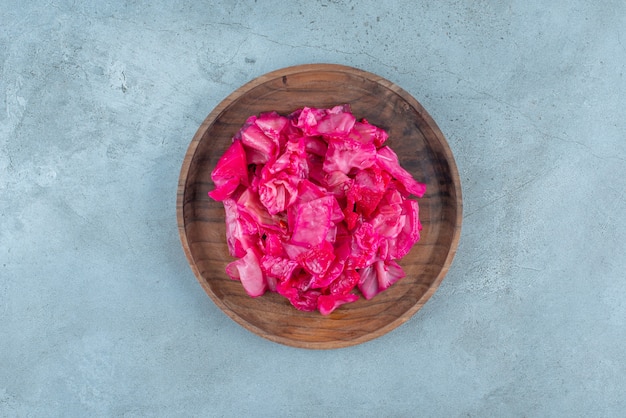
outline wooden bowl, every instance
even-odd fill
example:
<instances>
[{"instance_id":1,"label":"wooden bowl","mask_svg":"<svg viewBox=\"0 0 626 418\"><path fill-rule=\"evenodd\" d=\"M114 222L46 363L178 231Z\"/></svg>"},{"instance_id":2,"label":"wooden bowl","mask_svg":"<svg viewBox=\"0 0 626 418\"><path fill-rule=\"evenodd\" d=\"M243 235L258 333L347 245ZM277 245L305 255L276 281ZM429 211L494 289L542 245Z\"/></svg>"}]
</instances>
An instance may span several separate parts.
<instances>
[{"instance_id":1,"label":"wooden bowl","mask_svg":"<svg viewBox=\"0 0 626 418\"><path fill-rule=\"evenodd\" d=\"M447 272L455 253L460 235L462 212L461 188L455 161L443 134L423 107L403 89L377 75L346 66L326 64L312 64L289 67L266 74L242 86L220 103L206 118L191 141L182 166L177 195L177 221L183 248L193 272L208 295L233 320L247 329L269 340L290 346L314 349L328 349L355 345L378 337L401 325L417 312L434 293ZM399 155L401 165L418 180L427 184L427 193L420 199L421 239L408 255L399 262L407 276L371 300L363 299L340 307L327 317L315 312L299 312L282 296L269 292L258 298L248 297L240 282L231 280L225 273L225 266L234 259L228 253L225 237L225 222L223 205L210 199L206 193L214 188L210 175L218 160L248 116L274 110L284 115L304 106L326 108L348 102L357 119L363 118L389 132L388 144Z\"/></svg>"}]
</instances>

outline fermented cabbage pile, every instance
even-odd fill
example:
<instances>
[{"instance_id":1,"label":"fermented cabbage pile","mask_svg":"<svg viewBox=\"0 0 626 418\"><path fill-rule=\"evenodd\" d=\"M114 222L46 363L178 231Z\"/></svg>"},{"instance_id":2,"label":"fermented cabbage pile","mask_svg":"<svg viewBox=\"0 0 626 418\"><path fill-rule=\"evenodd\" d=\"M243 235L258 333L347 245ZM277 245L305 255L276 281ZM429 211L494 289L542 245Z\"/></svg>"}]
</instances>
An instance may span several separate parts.
<instances>
[{"instance_id":1,"label":"fermented cabbage pile","mask_svg":"<svg viewBox=\"0 0 626 418\"><path fill-rule=\"evenodd\" d=\"M419 239L421 227L418 202L410 197L422 197L427 188L400 166L396 153L385 144L389 134L364 119L357 120L347 104L327 109L304 107L288 115L271 112L250 116L219 160L211 175L216 188L208 193L210 197L224 204L227 243L230 254L237 259L226 266L226 272L232 279L239 280L250 297L262 296L266 291L278 292L300 311L316 311L326 316L340 306L358 300L360 295L369 300L406 275L397 261L404 257Z\"/></svg>"}]
</instances>

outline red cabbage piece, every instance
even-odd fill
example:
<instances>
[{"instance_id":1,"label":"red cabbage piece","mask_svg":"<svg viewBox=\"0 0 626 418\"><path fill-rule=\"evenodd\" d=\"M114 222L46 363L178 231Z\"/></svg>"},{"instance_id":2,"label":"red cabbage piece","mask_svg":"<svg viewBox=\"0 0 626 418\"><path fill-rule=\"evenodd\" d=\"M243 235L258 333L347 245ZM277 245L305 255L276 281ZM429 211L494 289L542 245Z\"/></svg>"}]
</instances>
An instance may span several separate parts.
<instances>
[{"instance_id":1,"label":"red cabbage piece","mask_svg":"<svg viewBox=\"0 0 626 418\"><path fill-rule=\"evenodd\" d=\"M378 149L377 154L377 160L380 167L384 169L403 185L408 192L418 197L422 197L426 190L426 185L414 179L409 172L408 172L400 166L397 155L391 148L385 146Z\"/></svg>"},{"instance_id":2,"label":"red cabbage piece","mask_svg":"<svg viewBox=\"0 0 626 418\"><path fill-rule=\"evenodd\" d=\"M328 315L341 305L352 302L358 300L358 295L350 293L349 294L335 295L336 294L325 295L323 294L319 296L317 302L320 313L324 315Z\"/></svg>"},{"instance_id":3,"label":"red cabbage piece","mask_svg":"<svg viewBox=\"0 0 626 418\"><path fill-rule=\"evenodd\" d=\"M358 171L355 177L352 185L347 192L348 199L356 205L355 210L369 218L379 205L388 188L391 178L390 174L375 166L368 169Z\"/></svg>"},{"instance_id":4,"label":"red cabbage piece","mask_svg":"<svg viewBox=\"0 0 626 418\"><path fill-rule=\"evenodd\" d=\"M233 280L240 280L246 292L253 297L261 296L268 290L283 295L296 309L329 315L340 306L357 301L362 296L370 300L406 275L398 261L408 253L420 237L419 205L410 196L422 197L427 187L402 168L394 151L384 144L388 138L387 132L363 119L357 121L348 104L326 109L304 107L284 116L272 111L249 117L210 175L216 187L209 194L213 199L224 202L227 244L230 254L237 259L226 266L226 272Z\"/></svg>"},{"instance_id":5,"label":"red cabbage piece","mask_svg":"<svg viewBox=\"0 0 626 418\"><path fill-rule=\"evenodd\" d=\"M268 281L268 286L271 291L276 291L277 283L282 283L288 281L291 277L294 271L298 268L298 264L296 261L286 258L269 255L262 255L261 261L260 259L262 270L268 279L272 278L276 280Z\"/></svg>"},{"instance_id":6,"label":"red cabbage piece","mask_svg":"<svg viewBox=\"0 0 626 418\"><path fill-rule=\"evenodd\" d=\"M257 118L250 118L246 127L241 130L239 135L242 143L246 149L249 162L257 164L268 162L272 157L277 144L262 131L254 122Z\"/></svg>"},{"instance_id":7,"label":"red cabbage piece","mask_svg":"<svg viewBox=\"0 0 626 418\"><path fill-rule=\"evenodd\" d=\"M389 261L378 260L371 265L361 270L358 285L359 289L365 298L369 300L405 276L403 269L393 260Z\"/></svg>"},{"instance_id":8,"label":"red cabbage piece","mask_svg":"<svg viewBox=\"0 0 626 418\"><path fill-rule=\"evenodd\" d=\"M305 107L297 114L298 118L295 125L303 131L306 135L313 136L322 135L328 137L345 137L350 133L356 121L355 117L350 112L349 106L345 105L336 106L331 109L318 109Z\"/></svg>"},{"instance_id":9,"label":"red cabbage piece","mask_svg":"<svg viewBox=\"0 0 626 418\"><path fill-rule=\"evenodd\" d=\"M349 136L351 138L359 141L363 143L373 143L377 148L382 146L382 145L388 138L387 132L380 128L375 126L368 123L364 118L362 121L355 123L352 131Z\"/></svg>"},{"instance_id":10,"label":"red cabbage piece","mask_svg":"<svg viewBox=\"0 0 626 418\"><path fill-rule=\"evenodd\" d=\"M335 258L333 251L334 249L331 243L327 241L323 241L323 243L305 252L302 252L297 258L298 263L314 278L318 276L325 277Z\"/></svg>"},{"instance_id":11,"label":"red cabbage piece","mask_svg":"<svg viewBox=\"0 0 626 418\"><path fill-rule=\"evenodd\" d=\"M330 172L337 170L349 175L352 169L365 169L370 167L376 163L376 148L373 143L366 144L347 138L329 138L328 147L325 160L323 164L323 171Z\"/></svg>"},{"instance_id":12,"label":"red cabbage piece","mask_svg":"<svg viewBox=\"0 0 626 418\"><path fill-rule=\"evenodd\" d=\"M305 141L303 137L299 139L287 142L282 152L273 164L267 166L269 172L264 174L269 178L273 175L283 171L288 174L297 178L303 179L308 177L308 165L306 157Z\"/></svg>"},{"instance_id":13,"label":"red cabbage piece","mask_svg":"<svg viewBox=\"0 0 626 418\"><path fill-rule=\"evenodd\" d=\"M231 196L240 184L247 186L249 185L246 153L240 140L235 140L219 160L215 168L211 174L211 178L217 187L213 191L209 192L209 196L218 201L222 201Z\"/></svg>"},{"instance_id":14,"label":"red cabbage piece","mask_svg":"<svg viewBox=\"0 0 626 418\"><path fill-rule=\"evenodd\" d=\"M267 289L267 282L263 274L260 263L258 250L251 246L246 252L245 256L234 261L227 265L226 271L232 279L240 280L247 293L252 297L258 297L265 293Z\"/></svg>"},{"instance_id":15,"label":"red cabbage piece","mask_svg":"<svg viewBox=\"0 0 626 418\"><path fill-rule=\"evenodd\" d=\"M223 204L225 209L226 231L227 243L230 254L236 257L241 257L245 256L247 249L255 245L257 241L258 233L258 227L253 219L240 212L238 205L233 199L224 199Z\"/></svg>"},{"instance_id":16,"label":"red cabbage piece","mask_svg":"<svg viewBox=\"0 0 626 418\"><path fill-rule=\"evenodd\" d=\"M298 195L298 181L293 177L282 172L259 184L258 188L259 198L269 213L273 215L284 211L295 202Z\"/></svg>"},{"instance_id":17,"label":"red cabbage piece","mask_svg":"<svg viewBox=\"0 0 626 418\"><path fill-rule=\"evenodd\" d=\"M289 225L292 231L291 241L294 243L307 246L318 246L324 241L330 229L333 225L332 220L334 199L331 195L320 198L291 207L294 213L293 220Z\"/></svg>"},{"instance_id":18,"label":"red cabbage piece","mask_svg":"<svg viewBox=\"0 0 626 418\"><path fill-rule=\"evenodd\" d=\"M284 145L286 138L283 134L285 129L289 123L289 119L280 115L276 112L261 113L258 118L254 119L254 123L258 126L265 135L273 140L278 147Z\"/></svg>"}]
</instances>

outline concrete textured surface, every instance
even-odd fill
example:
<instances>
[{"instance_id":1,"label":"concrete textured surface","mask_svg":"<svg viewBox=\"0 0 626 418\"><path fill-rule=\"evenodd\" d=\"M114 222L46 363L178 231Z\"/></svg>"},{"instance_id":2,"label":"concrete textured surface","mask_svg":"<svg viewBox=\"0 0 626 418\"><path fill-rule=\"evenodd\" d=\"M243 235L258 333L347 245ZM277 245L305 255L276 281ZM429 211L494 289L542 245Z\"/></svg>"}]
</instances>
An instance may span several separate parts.
<instances>
[{"instance_id":1,"label":"concrete textured surface","mask_svg":"<svg viewBox=\"0 0 626 418\"><path fill-rule=\"evenodd\" d=\"M556 416L619 417L626 411L626 85L626 2L620 1L444 1L440 2L323 0L306 2L255 1L101 2L1 0L0 15L0 416L174 416L413 417ZM464 226L457 257L437 293L409 322L379 339L345 350L313 351L290 348L258 338L226 317L201 290L184 257L176 229L175 197L180 166L188 144L203 118L230 92L259 75L285 66L317 62L341 63L374 72L400 85L420 101L442 128L455 155L463 184Z\"/></svg>"}]
</instances>

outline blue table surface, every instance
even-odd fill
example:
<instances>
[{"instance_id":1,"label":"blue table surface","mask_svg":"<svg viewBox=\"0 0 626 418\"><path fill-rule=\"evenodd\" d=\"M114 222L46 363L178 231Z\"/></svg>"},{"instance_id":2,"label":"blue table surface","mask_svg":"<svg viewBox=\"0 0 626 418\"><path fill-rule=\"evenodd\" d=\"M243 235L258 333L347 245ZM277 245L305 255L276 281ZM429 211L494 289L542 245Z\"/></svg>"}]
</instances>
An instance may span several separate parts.
<instances>
[{"instance_id":1,"label":"blue table surface","mask_svg":"<svg viewBox=\"0 0 626 418\"><path fill-rule=\"evenodd\" d=\"M100 2L2 0L0 12L0 416L158 416L423 417L623 416L626 406L626 223L626 1L569 1L443 2L322 0L307 2L256 1ZM188 144L206 115L232 91L256 77L284 66L322 62L344 64L373 72L399 85L423 104L445 134L456 159L463 187L464 214L461 240L454 263L435 295L405 324L378 339L349 348L317 351L288 347L265 340L234 323L205 294L188 265L178 238L175 203L179 172Z\"/></svg>"}]
</instances>

